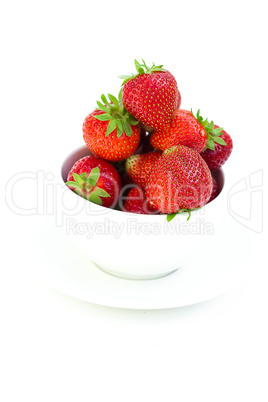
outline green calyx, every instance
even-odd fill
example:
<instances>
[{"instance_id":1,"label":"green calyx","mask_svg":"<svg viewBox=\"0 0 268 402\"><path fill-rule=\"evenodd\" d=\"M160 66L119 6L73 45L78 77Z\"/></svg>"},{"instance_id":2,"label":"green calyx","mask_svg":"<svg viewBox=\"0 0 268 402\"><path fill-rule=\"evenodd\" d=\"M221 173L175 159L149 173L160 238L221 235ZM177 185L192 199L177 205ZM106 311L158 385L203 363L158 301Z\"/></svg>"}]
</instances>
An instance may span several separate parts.
<instances>
[{"instance_id":1,"label":"green calyx","mask_svg":"<svg viewBox=\"0 0 268 402\"><path fill-rule=\"evenodd\" d=\"M200 117L200 110L198 110L196 116L194 114L192 110L191 108L191 110L192 114L205 129L207 134L207 143L205 148L203 149L210 149L214 151L215 149L215 143L217 143L221 145L227 145L225 141L221 138L220 137L223 133L223 129L222 127L214 128L214 123L213 121L209 122L206 118L205 121L201 115Z\"/></svg>"},{"instance_id":2,"label":"green calyx","mask_svg":"<svg viewBox=\"0 0 268 402\"><path fill-rule=\"evenodd\" d=\"M162 68L163 66L164 65L159 65L157 66L153 63L152 67L148 67L143 59L142 58L142 63L139 63L135 58L134 62L137 73L128 76L126 75L122 75L118 77L124 80L122 84L122 86L128 81L140 75L145 74L150 74L157 71L164 71L166 70Z\"/></svg>"},{"instance_id":3,"label":"green calyx","mask_svg":"<svg viewBox=\"0 0 268 402\"><path fill-rule=\"evenodd\" d=\"M66 181L66 185L75 189L74 192L84 198L90 201L99 205L102 205L102 201L100 197L111 197L106 191L99 187L97 187L97 183L99 179L100 175L100 171L99 167L94 167L91 171L89 175L85 172L79 175L73 172L73 177L75 181Z\"/></svg>"},{"instance_id":4,"label":"green calyx","mask_svg":"<svg viewBox=\"0 0 268 402\"><path fill-rule=\"evenodd\" d=\"M182 209L177 212L172 214L168 214L166 220L167 218L167 222L169 222L174 219L177 215L181 213L185 212L189 213L188 214L187 220L188 222L191 216L191 212L197 210L201 208L194 208L192 209Z\"/></svg>"},{"instance_id":5,"label":"green calyx","mask_svg":"<svg viewBox=\"0 0 268 402\"><path fill-rule=\"evenodd\" d=\"M109 102L104 94L101 95L101 99L103 103L97 101L98 108L95 110L100 110L105 112L99 115L94 115L93 117L100 121L109 121L106 132L106 137L117 128L117 136L119 139L124 132L129 138L132 134L132 130L131 126L138 124L138 120L137 122L131 114L124 108L122 100L122 88L119 93L118 99L114 96L108 93Z\"/></svg>"}]
</instances>

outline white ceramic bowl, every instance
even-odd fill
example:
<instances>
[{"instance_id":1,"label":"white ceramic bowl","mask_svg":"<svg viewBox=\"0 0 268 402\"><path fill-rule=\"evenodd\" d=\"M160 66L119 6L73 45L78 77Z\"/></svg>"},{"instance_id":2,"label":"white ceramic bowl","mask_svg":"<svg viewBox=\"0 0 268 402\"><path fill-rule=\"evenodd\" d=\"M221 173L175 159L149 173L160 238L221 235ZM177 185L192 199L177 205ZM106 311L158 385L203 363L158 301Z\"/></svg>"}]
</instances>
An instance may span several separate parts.
<instances>
[{"instance_id":1,"label":"white ceramic bowl","mask_svg":"<svg viewBox=\"0 0 268 402\"><path fill-rule=\"evenodd\" d=\"M216 199L199 210L192 212L191 218L187 221L188 213L179 214L170 222L166 222L166 215L143 215L124 212L103 207L92 203L78 196L65 185L68 173L75 162L90 153L86 146L82 146L67 156L61 167L61 198L57 205L57 226L64 230L64 236L69 236L76 243L78 252L81 248L87 252L89 260L94 262L101 269L113 275L129 279L149 279L161 277L169 274L183 266L185 262L189 260L194 253L199 253L201 260L207 258L207 254L213 247L217 247L217 234L223 222L223 218L220 213L222 203L225 203L224 194L224 178L222 170L217 171L216 178L222 191Z\"/></svg>"}]
</instances>

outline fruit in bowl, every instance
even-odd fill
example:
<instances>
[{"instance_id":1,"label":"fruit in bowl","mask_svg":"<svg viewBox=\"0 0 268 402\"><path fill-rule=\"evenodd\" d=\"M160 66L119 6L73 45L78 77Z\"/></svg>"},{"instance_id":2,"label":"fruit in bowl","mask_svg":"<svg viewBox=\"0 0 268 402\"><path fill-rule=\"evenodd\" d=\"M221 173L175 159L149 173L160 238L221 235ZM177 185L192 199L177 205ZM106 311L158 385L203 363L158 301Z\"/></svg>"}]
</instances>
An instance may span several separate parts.
<instances>
[{"instance_id":1,"label":"fruit in bowl","mask_svg":"<svg viewBox=\"0 0 268 402\"><path fill-rule=\"evenodd\" d=\"M192 111L180 109L181 96L174 76L160 65L149 68L146 64L135 61L137 73L130 76L123 76L124 80L117 100L113 95L101 96L102 103L97 101L98 107L86 117L83 126L83 138L86 145L68 156L62 167L62 178L68 189L67 198L73 203L73 198L78 196L81 209L75 217L77 224L87 224L91 234L83 238L72 233L72 237L78 246L88 253L90 259L107 272L124 278L143 279L159 277L172 272L182 266L192 250L203 250L205 240L200 228L200 236L194 236L190 229L200 225L200 210L204 215L206 224L216 222L219 218L215 204L223 190L224 178L221 167L231 155L233 145L231 137L220 127L200 116L199 109L195 117ZM182 224L188 229L187 236L181 233Z\"/></svg>"},{"instance_id":2,"label":"fruit in bowl","mask_svg":"<svg viewBox=\"0 0 268 402\"><path fill-rule=\"evenodd\" d=\"M154 151L143 154L130 156L126 161L126 171L129 176L132 180L132 181L138 185L143 189L145 189L148 181L149 175L151 171L152 167L155 163L161 156L163 152L157 151Z\"/></svg>"},{"instance_id":3,"label":"fruit in bowl","mask_svg":"<svg viewBox=\"0 0 268 402\"><path fill-rule=\"evenodd\" d=\"M138 121L131 116L124 107L122 103L122 90L119 93L119 99L115 98L113 95L109 94L110 104L104 94L101 97L104 103L98 102L97 103L99 107L87 116L83 124L83 138L89 149L96 155L110 161L120 161L125 159L134 153L139 144L140 138L140 128L137 127Z\"/></svg>"},{"instance_id":4,"label":"fruit in bowl","mask_svg":"<svg viewBox=\"0 0 268 402\"><path fill-rule=\"evenodd\" d=\"M213 201L206 204L203 208L192 211L191 217L187 222L188 212L181 212L171 222L166 221L169 215L158 213L142 213L138 210L124 211L117 208L109 208L89 201L83 197L79 196L66 185L62 186L62 196L63 202L61 206L63 218L61 229L76 246L78 251L84 254L100 268L106 272L122 278L142 280L165 276L190 263L192 253L199 253L201 259L209 241L209 247L217 247L219 230L214 229L222 224L222 217L218 210L222 211L226 208L225 201L226 191L224 185L224 177L222 169L218 169L212 172L218 186L218 196ZM63 159L61 170L61 180L65 184L70 171L77 160L92 155L87 146L82 146ZM125 205L122 201L122 209Z\"/></svg>"},{"instance_id":5,"label":"fruit in bowl","mask_svg":"<svg viewBox=\"0 0 268 402\"><path fill-rule=\"evenodd\" d=\"M154 207L163 213L168 214L175 214L182 210L191 210L202 207L207 203L211 196L212 190L212 177L209 169L206 163L199 153L185 146L180 145L166 149L161 157L154 164L150 172L146 187L146 196L149 202L149 205Z\"/></svg>"},{"instance_id":6,"label":"fruit in bowl","mask_svg":"<svg viewBox=\"0 0 268 402\"><path fill-rule=\"evenodd\" d=\"M127 196L122 210L125 212L130 212L138 214L152 214L157 212L157 209L154 208L150 206L144 192L141 187L135 186L137 187L132 187Z\"/></svg>"},{"instance_id":7,"label":"fruit in bowl","mask_svg":"<svg viewBox=\"0 0 268 402\"><path fill-rule=\"evenodd\" d=\"M123 80L123 103L126 109L137 120L145 127L149 128L149 131L166 127L170 121L175 110L180 109L181 97L175 77L168 71L164 69L162 64L157 66L153 63L152 67L148 67L144 61L141 63L135 60L136 73L129 76L125 75L120 76Z\"/></svg>"},{"instance_id":8,"label":"fruit in bowl","mask_svg":"<svg viewBox=\"0 0 268 402\"><path fill-rule=\"evenodd\" d=\"M115 207L119 198L119 194L121 190L121 182L120 177L116 169L111 164L104 160L91 155L82 158L75 162L68 175L66 184L78 195L90 201L105 207Z\"/></svg>"}]
</instances>

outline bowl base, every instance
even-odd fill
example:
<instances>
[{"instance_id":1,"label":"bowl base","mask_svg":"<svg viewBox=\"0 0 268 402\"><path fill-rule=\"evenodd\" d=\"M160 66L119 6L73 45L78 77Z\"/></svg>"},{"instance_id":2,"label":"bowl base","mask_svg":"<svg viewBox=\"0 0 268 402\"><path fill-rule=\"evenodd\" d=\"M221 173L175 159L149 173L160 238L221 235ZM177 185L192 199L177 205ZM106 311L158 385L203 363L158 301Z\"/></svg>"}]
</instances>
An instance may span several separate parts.
<instances>
[{"instance_id":1,"label":"bowl base","mask_svg":"<svg viewBox=\"0 0 268 402\"><path fill-rule=\"evenodd\" d=\"M180 268L177 268L173 270L166 273L155 275L127 275L129 274L115 272L111 270L106 268L99 265L94 262L94 263L99 269L108 274L119 278L131 280L150 280L155 279L162 278L166 276L170 275L178 270Z\"/></svg>"}]
</instances>

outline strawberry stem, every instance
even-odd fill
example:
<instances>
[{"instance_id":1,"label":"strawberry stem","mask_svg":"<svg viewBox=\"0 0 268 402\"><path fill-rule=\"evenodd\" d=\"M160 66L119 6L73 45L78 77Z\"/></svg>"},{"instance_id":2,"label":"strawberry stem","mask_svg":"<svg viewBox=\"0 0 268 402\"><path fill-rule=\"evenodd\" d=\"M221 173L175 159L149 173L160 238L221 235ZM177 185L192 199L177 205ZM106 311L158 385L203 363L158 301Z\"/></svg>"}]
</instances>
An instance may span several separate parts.
<instances>
[{"instance_id":1,"label":"strawberry stem","mask_svg":"<svg viewBox=\"0 0 268 402\"><path fill-rule=\"evenodd\" d=\"M97 183L99 179L100 175L100 171L99 167L94 167L90 172L88 176L86 172L84 172L79 175L74 172L73 175L74 181L67 181L65 184L71 188L74 188L74 192L80 196L90 201L99 205L102 205L102 201L100 197L111 197L103 188L97 187Z\"/></svg>"},{"instance_id":2,"label":"strawberry stem","mask_svg":"<svg viewBox=\"0 0 268 402\"><path fill-rule=\"evenodd\" d=\"M137 73L136 74L126 75L121 75L118 77L124 80L122 84L122 86L127 82L132 79L135 78L140 75L145 74L150 74L157 71L167 71L161 67L163 67L163 65L160 65L156 66L154 62L152 66L153 67L148 67L143 59L142 58L142 63L139 63L135 58L134 62Z\"/></svg>"},{"instance_id":3,"label":"strawberry stem","mask_svg":"<svg viewBox=\"0 0 268 402\"><path fill-rule=\"evenodd\" d=\"M221 138L220 137L223 133L223 128L221 127L215 128L214 122L213 121L209 122L206 118L205 121L201 115L200 117L200 110L199 108L195 116L194 114L191 108L191 113L204 128L207 134L207 142L206 147L202 150L208 149L215 150L215 143L217 143L223 145L227 145L225 141Z\"/></svg>"},{"instance_id":4,"label":"strawberry stem","mask_svg":"<svg viewBox=\"0 0 268 402\"><path fill-rule=\"evenodd\" d=\"M131 126L139 124L134 118L124 107L122 101L122 88L121 88L117 99L114 95L108 94L108 97L111 102L110 104L109 102L104 94L101 95L101 99L103 103L97 101L98 108L95 110L99 110L105 113L97 115L93 115L93 117L100 121L109 121L106 131L106 136L109 136L116 128L117 132L117 136L119 139L124 132L129 138L132 134L132 130Z\"/></svg>"},{"instance_id":5,"label":"strawberry stem","mask_svg":"<svg viewBox=\"0 0 268 402\"><path fill-rule=\"evenodd\" d=\"M188 222L191 216L191 213L192 211L200 209L199 206L198 208L188 209L182 209L177 212L172 214L168 214L167 217L167 222L169 222L175 218L175 216L176 216L181 213L185 212L189 213L188 214L187 220Z\"/></svg>"}]
</instances>

